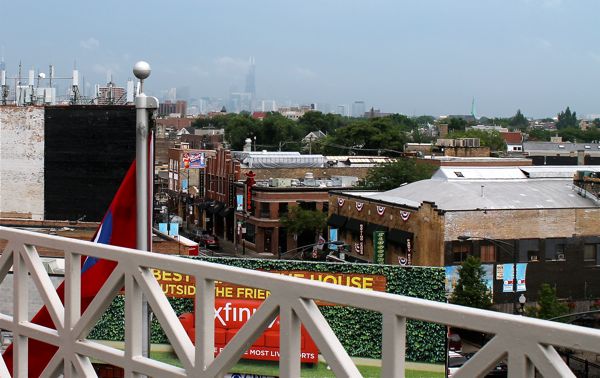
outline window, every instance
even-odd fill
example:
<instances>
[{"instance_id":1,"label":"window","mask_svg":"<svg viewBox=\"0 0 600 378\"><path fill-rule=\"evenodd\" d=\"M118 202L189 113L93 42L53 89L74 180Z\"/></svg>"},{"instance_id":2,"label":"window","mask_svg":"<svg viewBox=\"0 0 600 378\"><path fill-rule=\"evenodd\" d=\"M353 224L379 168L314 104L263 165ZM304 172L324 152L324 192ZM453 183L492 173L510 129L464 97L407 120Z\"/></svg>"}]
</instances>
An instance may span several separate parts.
<instances>
[{"instance_id":1,"label":"window","mask_svg":"<svg viewBox=\"0 0 600 378\"><path fill-rule=\"evenodd\" d=\"M546 261L564 261L566 258L565 250L566 251L566 239L546 239L545 244L545 251L544 255Z\"/></svg>"},{"instance_id":2,"label":"window","mask_svg":"<svg viewBox=\"0 0 600 378\"><path fill-rule=\"evenodd\" d=\"M288 203L280 203L279 206L279 214L278 212L279 217L283 216L283 215L288 213Z\"/></svg>"},{"instance_id":3,"label":"window","mask_svg":"<svg viewBox=\"0 0 600 378\"><path fill-rule=\"evenodd\" d=\"M461 243L454 243L452 246L453 263L461 263L466 260L471 251L471 244L468 244L460 242Z\"/></svg>"},{"instance_id":4,"label":"window","mask_svg":"<svg viewBox=\"0 0 600 378\"><path fill-rule=\"evenodd\" d=\"M495 246L493 245L481 245L480 248L480 259L482 263L486 263L495 262L496 260L496 255Z\"/></svg>"},{"instance_id":5,"label":"window","mask_svg":"<svg viewBox=\"0 0 600 378\"><path fill-rule=\"evenodd\" d=\"M270 204L268 203L260 203L260 217L263 218L270 218Z\"/></svg>"},{"instance_id":6,"label":"window","mask_svg":"<svg viewBox=\"0 0 600 378\"><path fill-rule=\"evenodd\" d=\"M565 244L557 244L556 247L555 260L563 261L566 260L565 248Z\"/></svg>"},{"instance_id":7,"label":"window","mask_svg":"<svg viewBox=\"0 0 600 378\"><path fill-rule=\"evenodd\" d=\"M531 251L527 251L527 258L529 262L535 262L539 261L539 252L537 251L533 251L529 250Z\"/></svg>"},{"instance_id":8,"label":"window","mask_svg":"<svg viewBox=\"0 0 600 378\"><path fill-rule=\"evenodd\" d=\"M323 205L323 210L322 210L324 213L328 213L329 205L329 203L328 202L324 202Z\"/></svg>"},{"instance_id":9,"label":"window","mask_svg":"<svg viewBox=\"0 0 600 378\"><path fill-rule=\"evenodd\" d=\"M584 252L583 257L585 262L596 264L597 264L598 246L597 244L585 244L584 247Z\"/></svg>"},{"instance_id":10,"label":"window","mask_svg":"<svg viewBox=\"0 0 600 378\"><path fill-rule=\"evenodd\" d=\"M254 243L255 243L255 225L250 223L246 222L246 231L244 239L249 242Z\"/></svg>"}]
</instances>

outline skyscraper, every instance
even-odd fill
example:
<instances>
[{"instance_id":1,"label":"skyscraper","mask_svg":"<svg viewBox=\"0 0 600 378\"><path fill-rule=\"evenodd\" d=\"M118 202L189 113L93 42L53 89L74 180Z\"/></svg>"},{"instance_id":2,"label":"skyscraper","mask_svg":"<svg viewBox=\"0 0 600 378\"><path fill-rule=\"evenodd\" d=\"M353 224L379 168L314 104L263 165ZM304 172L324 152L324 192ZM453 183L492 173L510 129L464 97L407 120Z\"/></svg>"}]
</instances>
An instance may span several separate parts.
<instances>
[{"instance_id":1,"label":"skyscraper","mask_svg":"<svg viewBox=\"0 0 600 378\"><path fill-rule=\"evenodd\" d=\"M253 111L256 107L256 98L255 75L255 62L254 57L250 57L249 62L248 71L246 77L246 82L245 91L250 100L248 105L249 109L243 109L246 110Z\"/></svg>"},{"instance_id":2,"label":"skyscraper","mask_svg":"<svg viewBox=\"0 0 600 378\"><path fill-rule=\"evenodd\" d=\"M359 118L364 117L365 111L365 102L363 101L355 101L352 105L352 117Z\"/></svg>"}]
</instances>

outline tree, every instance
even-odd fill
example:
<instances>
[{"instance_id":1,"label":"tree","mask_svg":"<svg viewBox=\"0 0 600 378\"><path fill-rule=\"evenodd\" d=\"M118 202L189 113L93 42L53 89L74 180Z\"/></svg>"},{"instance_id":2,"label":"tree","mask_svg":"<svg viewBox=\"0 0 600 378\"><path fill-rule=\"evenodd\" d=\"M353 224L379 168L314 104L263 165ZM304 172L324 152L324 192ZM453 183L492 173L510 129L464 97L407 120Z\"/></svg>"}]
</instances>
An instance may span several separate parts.
<instances>
[{"instance_id":1,"label":"tree","mask_svg":"<svg viewBox=\"0 0 600 378\"><path fill-rule=\"evenodd\" d=\"M516 115L511 118L509 123L512 127L520 129L525 129L529 126L529 122L524 116L518 108Z\"/></svg>"},{"instance_id":2,"label":"tree","mask_svg":"<svg viewBox=\"0 0 600 378\"><path fill-rule=\"evenodd\" d=\"M556 290L548 284L542 284L538 293L538 300L536 308L529 308L527 312L528 315L542 319L549 319L561 316L567 314L569 310L567 305L559 302L556 295Z\"/></svg>"},{"instance_id":3,"label":"tree","mask_svg":"<svg viewBox=\"0 0 600 378\"><path fill-rule=\"evenodd\" d=\"M483 309L489 309L492 304L492 296L484 280L485 272L478 257L468 256L459 270L459 278L456 286L450 298L450 303Z\"/></svg>"},{"instance_id":4,"label":"tree","mask_svg":"<svg viewBox=\"0 0 600 378\"><path fill-rule=\"evenodd\" d=\"M466 138L479 138L480 140L481 146L485 146L489 147L493 151L506 151L506 144L499 132L494 130L492 131L478 130L472 129L465 131L458 131L452 132L448 134L447 138L451 139Z\"/></svg>"},{"instance_id":5,"label":"tree","mask_svg":"<svg viewBox=\"0 0 600 378\"><path fill-rule=\"evenodd\" d=\"M449 119L448 127L449 131L463 131L465 130L467 125L468 125L467 121L461 118L456 118L454 117Z\"/></svg>"},{"instance_id":6,"label":"tree","mask_svg":"<svg viewBox=\"0 0 600 378\"><path fill-rule=\"evenodd\" d=\"M558 116L558 120L556 124L557 129L562 129L572 127L578 127L578 123L576 115L576 112L571 112L570 108L567 106L566 110L559 113Z\"/></svg>"},{"instance_id":7,"label":"tree","mask_svg":"<svg viewBox=\"0 0 600 378\"><path fill-rule=\"evenodd\" d=\"M310 210L302 209L299 205L291 208L287 214L283 215L280 219L282 226L286 228L290 232L294 234L300 234L306 231L310 231L314 233L315 237L327 226L327 214L323 212L315 210Z\"/></svg>"},{"instance_id":8,"label":"tree","mask_svg":"<svg viewBox=\"0 0 600 378\"><path fill-rule=\"evenodd\" d=\"M390 190L396 188L405 183L409 183L430 178L435 169L435 167L426 163L418 163L415 159L409 158L400 158L392 162L383 164L370 169L365 180L365 186L370 189L381 190Z\"/></svg>"}]
</instances>

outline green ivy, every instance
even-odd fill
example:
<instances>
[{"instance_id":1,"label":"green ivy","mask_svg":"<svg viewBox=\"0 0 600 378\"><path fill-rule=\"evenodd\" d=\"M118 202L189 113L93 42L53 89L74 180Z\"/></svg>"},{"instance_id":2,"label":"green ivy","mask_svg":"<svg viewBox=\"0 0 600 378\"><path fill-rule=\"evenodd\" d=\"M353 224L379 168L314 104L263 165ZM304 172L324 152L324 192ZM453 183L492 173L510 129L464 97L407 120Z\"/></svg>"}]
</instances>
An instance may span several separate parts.
<instances>
[{"instance_id":1,"label":"green ivy","mask_svg":"<svg viewBox=\"0 0 600 378\"><path fill-rule=\"evenodd\" d=\"M433 267L407 267L367 264L345 264L299 261L251 259L217 258L210 257L194 259L254 270L299 270L319 272L367 274L386 276L387 292L402 295L443 302L445 301L444 278L444 269ZM371 311L348 307L334 306L320 306L321 311L336 335L351 356L381 359L382 325L381 314ZM421 321L410 320L407 323L407 342L406 359L413 361L438 362L444 361L445 326ZM106 340L124 340L124 299L118 295L91 333L88 338ZM177 314L194 311L192 299L168 298ZM156 318L152 322L151 342L156 343L169 343Z\"/></svg>"}]
</instances>

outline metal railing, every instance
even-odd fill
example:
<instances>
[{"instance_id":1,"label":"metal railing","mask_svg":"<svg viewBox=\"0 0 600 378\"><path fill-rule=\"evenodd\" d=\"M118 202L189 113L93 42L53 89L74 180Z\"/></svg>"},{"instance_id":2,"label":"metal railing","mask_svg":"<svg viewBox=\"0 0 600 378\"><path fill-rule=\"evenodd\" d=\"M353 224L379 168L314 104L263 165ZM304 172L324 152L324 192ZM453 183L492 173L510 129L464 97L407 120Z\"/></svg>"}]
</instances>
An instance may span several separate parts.
<instances>
[{"instance_id":1,"label":"metal railing","mask_svg":"<svg viewBox=\"0 0 600 378\"><path fill-rule=\"evenodd\" d=\"M27 339L36 339L57 346L59 350L44 371L43 376L55 376L63 370L69 376L96 376L89 358L100 360L124 369L126 378L144 375L159 377L217 377L226 373L276 317L280 315L280 374L284 377L300 377L300 324L305 327L336 376L359 377L360 373L316 305L317 300L376 311L383 314L382 377L403 377L405 368L406 320L410 318L494 334L493 338L456 373L456 377L482 376L501 360L508 361L509 377L533 377L536 369L545 377L574 377L572 373L556 351L553 346L600 353L600 331L576 326L487 311L379 292L369 291L198 261L5 228L0 226L0 238L9 241L0 258L0 281L4 280L12 265L14 274L14 315L0 314L0 328L13 332L14 346L13 362L15 376L27 376ZM218 355L214 357L214 289L216 280L269 290L271 294L248 321ZM195 277L196 292L204 294L195 296L195 344L189 338L152 273L152 268L188 274ZM183 367L177 367L143 357L140 333L142 295L147 298ZM96 321L124 286L125 290L125 351L115 349L85 338ZM117 262L116 267L100 291L82 315L77 310L80 303L80 263L83 256L92 256ZM64 251L66 294L62 305L36 251L36 246ZM27 320L27 279L32 279L58 325L56 330L38 326ZM0 376L8 376L8 369L0 358Z\"/></svg>"}]
</instances>

